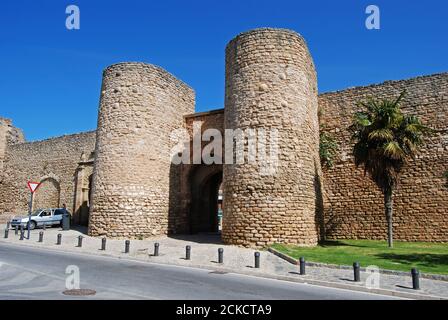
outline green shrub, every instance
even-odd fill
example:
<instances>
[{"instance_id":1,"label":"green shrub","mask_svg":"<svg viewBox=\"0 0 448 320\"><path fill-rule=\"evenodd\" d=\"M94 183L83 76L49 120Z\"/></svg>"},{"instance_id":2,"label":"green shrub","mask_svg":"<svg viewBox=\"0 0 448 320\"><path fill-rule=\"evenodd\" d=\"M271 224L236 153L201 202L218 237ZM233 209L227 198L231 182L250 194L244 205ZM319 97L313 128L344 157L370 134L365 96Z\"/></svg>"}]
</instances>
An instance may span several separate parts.
<instances>
[{"instance_id":1,"label":"green shrub","mask_svg":"<svg viewBox=\"0 0 448 320\"><path fill-rule=\"evenodd\" d=\"M321 130L320 133L319 151L320 159L322 166L329 168L333 167L335 157L337 153L338 147L339 147L332 135L328 132Z\"/></svg>"}]
</instances>

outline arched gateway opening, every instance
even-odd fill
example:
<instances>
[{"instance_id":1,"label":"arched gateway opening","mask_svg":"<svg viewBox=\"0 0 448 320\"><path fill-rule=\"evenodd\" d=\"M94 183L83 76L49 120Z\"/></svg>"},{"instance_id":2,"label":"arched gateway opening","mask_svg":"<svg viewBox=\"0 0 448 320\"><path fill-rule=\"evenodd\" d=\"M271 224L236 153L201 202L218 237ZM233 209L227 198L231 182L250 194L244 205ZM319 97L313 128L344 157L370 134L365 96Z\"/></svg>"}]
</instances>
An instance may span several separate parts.
<instances>
[{"instance_id":1,"label":"arched gateway opening","mask_svg":"<svg viewBox=\"0 0 448 320\"><path fill-rule=\"evenodd\" d=\"M40 186L35 196L33 205L33 209L60 208L60 194L61 192L60 187L60 183L55 179L50 177L48 178L44 178L41 182Z\"/></svg>"},{"instance_id":2,"label":"arched gateway opening","mask_svg":"<svg viewBox=\"0 0 448 320\"><path fill-rule=\"evenodd\" d=\"M200 165L192 171L190 180L191 194L191 205L189 218L190 232L192 233L207 232L220 232L220 224L219 209L222 208L222 196L219 191L222 183L222 165L210 165L204 166Z\"/></svg>"}]
</instances>

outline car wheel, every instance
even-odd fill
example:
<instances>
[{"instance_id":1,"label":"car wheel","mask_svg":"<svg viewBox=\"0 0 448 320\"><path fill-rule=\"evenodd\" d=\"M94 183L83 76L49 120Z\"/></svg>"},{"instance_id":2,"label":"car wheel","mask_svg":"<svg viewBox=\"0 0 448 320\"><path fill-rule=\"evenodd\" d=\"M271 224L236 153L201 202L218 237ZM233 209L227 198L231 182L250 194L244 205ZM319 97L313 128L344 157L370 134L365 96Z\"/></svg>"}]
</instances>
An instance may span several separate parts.
<instances>
[{"instance_id":1,"label":"car wheel","mask_svg":"<svg viewBox=\"0 0 448 320\"><path fill-rule=\"evenodd\" d=\"M34 230L36 227L36 222L35 221L31 221L30 224L30 230Z\"/></svg>"}]
</instances>

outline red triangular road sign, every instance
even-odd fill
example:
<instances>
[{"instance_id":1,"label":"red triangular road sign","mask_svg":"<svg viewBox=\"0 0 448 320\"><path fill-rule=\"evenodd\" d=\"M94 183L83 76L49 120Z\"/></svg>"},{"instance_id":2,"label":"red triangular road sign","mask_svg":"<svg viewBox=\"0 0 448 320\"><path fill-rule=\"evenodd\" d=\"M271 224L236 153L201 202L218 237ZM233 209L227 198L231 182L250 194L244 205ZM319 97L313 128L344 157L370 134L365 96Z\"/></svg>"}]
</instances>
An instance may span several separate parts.
<instances>
[{"instance_id":1,"label":"red triangular road sign","mask_svg":"<svg viewBox=\"0 0 448 320\"><path fill-rule=\"evenodd\" d=\"M40 183L34 182L28 182L28 188L30 189L31 193L34 193L38 187L39 187Z\"/></svg>"}]
</instances>

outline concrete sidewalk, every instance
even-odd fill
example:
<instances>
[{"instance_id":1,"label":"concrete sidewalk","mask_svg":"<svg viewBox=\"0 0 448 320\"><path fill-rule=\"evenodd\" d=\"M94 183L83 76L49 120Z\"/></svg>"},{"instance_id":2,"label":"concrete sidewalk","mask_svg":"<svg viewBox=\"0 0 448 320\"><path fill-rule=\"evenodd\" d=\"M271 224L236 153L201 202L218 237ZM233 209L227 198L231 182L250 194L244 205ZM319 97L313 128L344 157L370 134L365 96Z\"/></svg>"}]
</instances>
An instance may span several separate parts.
<instances>
[{"instance_id":1,"label":"concrete sidewalk","mask_svg":"<svg viewBox=\"0 0 448 320\"><path fill-rule=\"evenodd\" d=\"M409 298L425 299L448 298L448 282L444 281L428 279L420 279L421 290L413 290L411 276L380 274L380 287L376 289L367 289L365 282L369 274L361 272L361 282L353 282L353 271L323 267L307 266L305 275L298 275L298 267L286 261L267 251L260 251L260 268L254 268L254 256L255 250L233 246L223 245L218 234L184 235L130 241L130 253L124 253L126 241L107 239L105 252L101 250L101 238L90 237L85 234L85 229L62 231L58 228L49 228L44 231L44 239L42 243L38 242L39 233L43 229L36 229L31 232L31 239L19 240L19 236L14 234L14 230L9 230L9 238L4 240L4 233L5 225L1 225L0 241L28 246L35 246L48 249L132 259L156 263L212 269L218 272L237 273L327 286L367 292L391 295ZM218 264L218 248L224 248L224 258L222 264ZM191 246L191 260L185 260L185 249L187 245ZM155 242L160 243L159 256L153 256ZM58 232L62 234L62 245L56 245ZM83 235L82 247L77 247L79 235Z\"/></svg>"}]
</instances>

